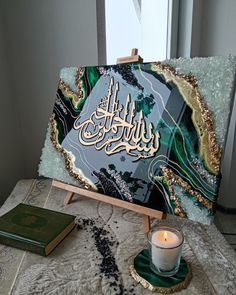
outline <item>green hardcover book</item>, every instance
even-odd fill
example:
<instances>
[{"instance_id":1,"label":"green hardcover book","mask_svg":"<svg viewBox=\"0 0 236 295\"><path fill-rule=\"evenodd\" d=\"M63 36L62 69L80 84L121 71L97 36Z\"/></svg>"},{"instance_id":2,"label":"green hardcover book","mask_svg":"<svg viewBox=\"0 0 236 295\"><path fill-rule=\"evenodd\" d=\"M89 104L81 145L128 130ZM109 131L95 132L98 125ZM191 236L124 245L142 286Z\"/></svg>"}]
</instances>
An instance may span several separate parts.
<instances>
[{"instance_id":1,"label":"green hardcover book","mask_svg":"<svg viewBox=\"0 0 236 295\"><path fill-rule=\"evenodd\" d=\"M50 253L75 226L75 216L47 209L24 204L21 203L2 216L0 218L0 243L10 246L33 252L41 255L46 256Z\"/></svg>"}]
</instances>

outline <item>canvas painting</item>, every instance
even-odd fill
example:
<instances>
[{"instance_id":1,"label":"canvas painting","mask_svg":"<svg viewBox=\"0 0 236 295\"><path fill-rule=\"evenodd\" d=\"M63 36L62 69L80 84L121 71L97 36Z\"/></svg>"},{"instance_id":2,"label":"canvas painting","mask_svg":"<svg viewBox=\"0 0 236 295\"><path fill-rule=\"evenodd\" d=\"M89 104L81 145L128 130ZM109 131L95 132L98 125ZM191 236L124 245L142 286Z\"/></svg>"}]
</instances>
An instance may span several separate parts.
<instances>
[{"instance_id":1,"label":"canvas painting","mask_svg":"<svg viewBox=\"0 0 236 295\"><path fill-rule=\"evenodd\" d=\"M220 162L228 121L234 73L234 62L229 59L196 61L204 66L208 62L212 69L220 61L225 68L230 70L229 85L225 95L225 122L217 122L217 106L211 106L212 100L217 98L215 93L212 98L204 88L204 72L196 75L187 71L192 62L184 60L182 65L185 70L180 71L174 62L132 63L107 66L93 66L73 68L64 68L61 72L57 94L39 169L39 174L93 190L106 195L157 210L208 223L214 214L221 175L220 170ZM214 82L209 76L212 85L218 79L222 83L219 73ZM226 63L230 63L230 69Z\"/></svg>"}]
</instances>

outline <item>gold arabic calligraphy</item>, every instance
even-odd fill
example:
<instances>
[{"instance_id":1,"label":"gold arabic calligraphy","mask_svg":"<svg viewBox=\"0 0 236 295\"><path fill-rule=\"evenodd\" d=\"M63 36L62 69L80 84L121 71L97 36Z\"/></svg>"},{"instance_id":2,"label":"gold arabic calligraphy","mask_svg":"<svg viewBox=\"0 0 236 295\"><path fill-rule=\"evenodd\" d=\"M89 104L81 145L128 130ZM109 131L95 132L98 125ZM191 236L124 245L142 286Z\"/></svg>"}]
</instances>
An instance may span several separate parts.
<instances>
[{"instance_id":1,"label":"gold arabic calligraphy","mask_svg":"<svg viewBox=\"0 0 236 295\"><path fill-rule=\"evenodd\" d=\"M131 111L129 117L129 107L131 99L130 94L127 95L125 107L117 102L117 97L119 90L119 82L115 83L114 95L113 96L114 80L112 76L109 83L108 95L103 99L101 99L96 110L92 113L88 119L81 123L78 122L80 118L77 118L74 124L74 128L78 131L78 138L80 143L85 146L95 145L93 146L98 150L104 149L107 155L111 155L125 150L128 155L136 157L135 161L144 158L153 157L159 148L160 134L154 131L153 123L150 123L147 128L142 109L139 114L139 118L135 120L135 102L132 102Z\"/></svg>"}]
</instances>

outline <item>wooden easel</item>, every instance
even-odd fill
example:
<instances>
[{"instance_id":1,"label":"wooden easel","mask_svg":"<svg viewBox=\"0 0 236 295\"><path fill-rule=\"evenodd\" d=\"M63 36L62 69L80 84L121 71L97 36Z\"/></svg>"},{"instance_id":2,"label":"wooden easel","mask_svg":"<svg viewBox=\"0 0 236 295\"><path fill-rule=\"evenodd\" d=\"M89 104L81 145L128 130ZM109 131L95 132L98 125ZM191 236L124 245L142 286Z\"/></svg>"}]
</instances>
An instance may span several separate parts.
<instances>
[{"instance_id":1,"label":"wooden easel","mask_svg":"<svg viewBox=\"0 0 236 295\"><path fill-rule=\"evenodd\" d=\"M143 62L143 60L138 54L138 50L137 48L133 48L131 52L131 56L124 57L118 58L117 59L116 63L119 64L131 62Z\"/></svg>"},{"instance_id":2,"label":"wooden easel","mask_svg":"<svg viewBox=\"0 0 236 295\"><path fill-rule=\"evenodd\" d=\"M147 233L150 229L150 216L159 219L163 219L167 216L163 212L131 203L109 196L92 191L84 189L55 180L52 181L52 186L68 191L63 204L69 204L72 200L74 193L91 198L96 200L101 201L123 208L143 214L143 219L144 233ZM117 64L125 63L130 62L143 62L143 60L138 54L138 49L134 48L131 53L131 56L123 57L117 59Z\"/></svg>"}]
</instances>

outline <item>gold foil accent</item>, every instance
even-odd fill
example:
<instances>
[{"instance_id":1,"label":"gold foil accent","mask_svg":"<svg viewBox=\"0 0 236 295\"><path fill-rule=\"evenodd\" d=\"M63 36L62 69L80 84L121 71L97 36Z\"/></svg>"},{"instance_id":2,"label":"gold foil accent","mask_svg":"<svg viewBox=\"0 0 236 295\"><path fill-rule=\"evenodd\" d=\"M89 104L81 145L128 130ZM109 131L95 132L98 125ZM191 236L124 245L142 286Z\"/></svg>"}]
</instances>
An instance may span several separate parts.
<instances>
[{"instance_id":1,"label":"gold foil accent","mask_svg":"<svg viewBox=\"0 0 236 295\"><path fill-rule=\"evenodd\" d=\"M93 146L97 150L103 150L108 156L124 151L129 155L135 158L134 161L153 157L159 149L160 145L160 134L158 131L154 131L154 127L152 123L146 124L146 123L142 109L139 114L139 118L135 119L135 102L131 102L130 94L127 95L125 105L120 104L117 100L117 96L119 92L119 82L115 82L115 90L113 95L114 78L112 76L109 83L108 94L105 98L100 100L97 107L85 121L79 123L80 119L79 117L74 123L74 129L78 131L78 141L84 146ZM128 119L127 116L130 112L130 116Z\"/></svg>"},{"instance_id":2,"label":"gold foil accent","mask_svg":"<svg viewBox=\"0 0 236 295\"><path fill-rule=\"evenodd\" d=\"M168 186L169 186L169 190L171 194L170 199L174 201L177 209L175 213L180 216L181 211L180 202L174 192L173 184L175 183L179 184L182 188L188 192L197 199L197 201L204 205L206 208L211 209L213 208L213 202L210 201L203 196L203 195L196 191L192 189L192 187L184 180L179 176L174 173L172 169L165 167L161 167L163 174L167 180Z\"/></svg>"},{"instance_id":3,"label":"gold foil accent","mask_svg":"<svg viewBox=\"0 0 236 295\"><path fill-rule=\"evenodd\" d=\"M75 80L76 87L77 85L78 93L79 93L81 98L84 98L85 97L85 93L83 85L83 82L81 78L83 77L85 70L84 68L80 67L78 67Z\"/></svg>"},{"instance_id":4,"label":"gold foil accent","mask_svg":"<svg viewBox=\"0 0 236 295\"><path fill-rule=\"evenodd\" d=\"M20 221L20 225L28 226L34 224L39 218L40 217L36 216L30 215L32 216L27 216L21 220Z\"/></svg>"},{"instance_id":5,"label":"gold foil accent","mask_svg":"<svg viewBox=\"0 0 236 295\"><path fill-rule=\"evenodd\" d=\"M64 81L60 79L58 88L61 90L64 96L71 98L74 106L77 107L80 102L84 97L84 93L83 84L81 80L82 75L83 77L84 71L80 68L78 68L76 76L76 80L75 82L77 86L78 90L77 92L72 91L70 87Z\"/></svg>"},{"instance_id":6,"label":"gold foil accent","mask_svg":"<svg viewBox=\"0 0 236 295\"><path fill-rule=\"evenodd\" d=\"M71 98L74 106L77 106L79 101L80 101L79 95L71 90L69 86L61 80L59 81L59 85L58 87L62 92L64 96Z\"/></svg>"},{"instance_id":7,"label":"gold foil accent","mask_svg":"<svg viewBox=\"0 0 236 295\"><path fill-rule=\"evenodd\" d=\"M174 202L175 206L174 210L174 214L181 217L185 218L187 217L187 213L184 210L181 205L181 203L179 199L175 193L174 190L173 184L174 180L173 179L168 177L168 175L165 175L164 171L163 170L164 167L163 166L159 167L161 168L164 176L163 177L159 176L155 176L154 179L158 181L162 181L163 178L165 178L168 186L168 189L170 193L170 200Z\"/></svg>"},{"instance_id":8,"label":"gold foil accent","mask_svg":"<svg viewBox=\"0 0 236 295\"><path fill-rule=\"evenodd\" d=\"M139 283L146 289L150 290L150 291L159 293L164 294L171 294L187 288L192 278L192 272L191 265L187 262L188 269L188 273L183 281L169 288L155 286L150 283L139 275L135 269L134 265L133 264L129 267L130 273L134 280Z\"/></svg>"},{"instance_id":9,"label":"gold foil accent","mask_svg":"<svg viewBox=\"0 0 236 295\"><path fill-rule=\"evenodd\" d=\"M200 139L200 155L203 157L208 168L213 174L218 174L220 169L220 165L221 149L217 142L216 137L212 115L209 110L207 105L199 91L197 81L195 77L191 75L182 74L177 72L176 69L167 64L159 62L152 64L152 70L163 76L167 82L171 81L176 84L179 90L186 102L191 108L193 112L192 117L193 122L198 132Z\"/></svg>"},{"instance_id":10,"label":"gold foil accent","mask_svg":"<svg viewBox=\"0 0 236 295\"><path fill-rule=\"evenodd\" d=\"M77 180L87 189L95 190L94 186L93 186L83 177L80 174L76 173L75 172L76 169L73 163L73 160L70 154L64 150L58 142L58 131L56 127L56 123L57 124L54 118L54 113L50 119L51 134L50 138L53 145L60 154L64 157L65 161L65 166L71 176Z\"/></svg>"}]
</instances>

